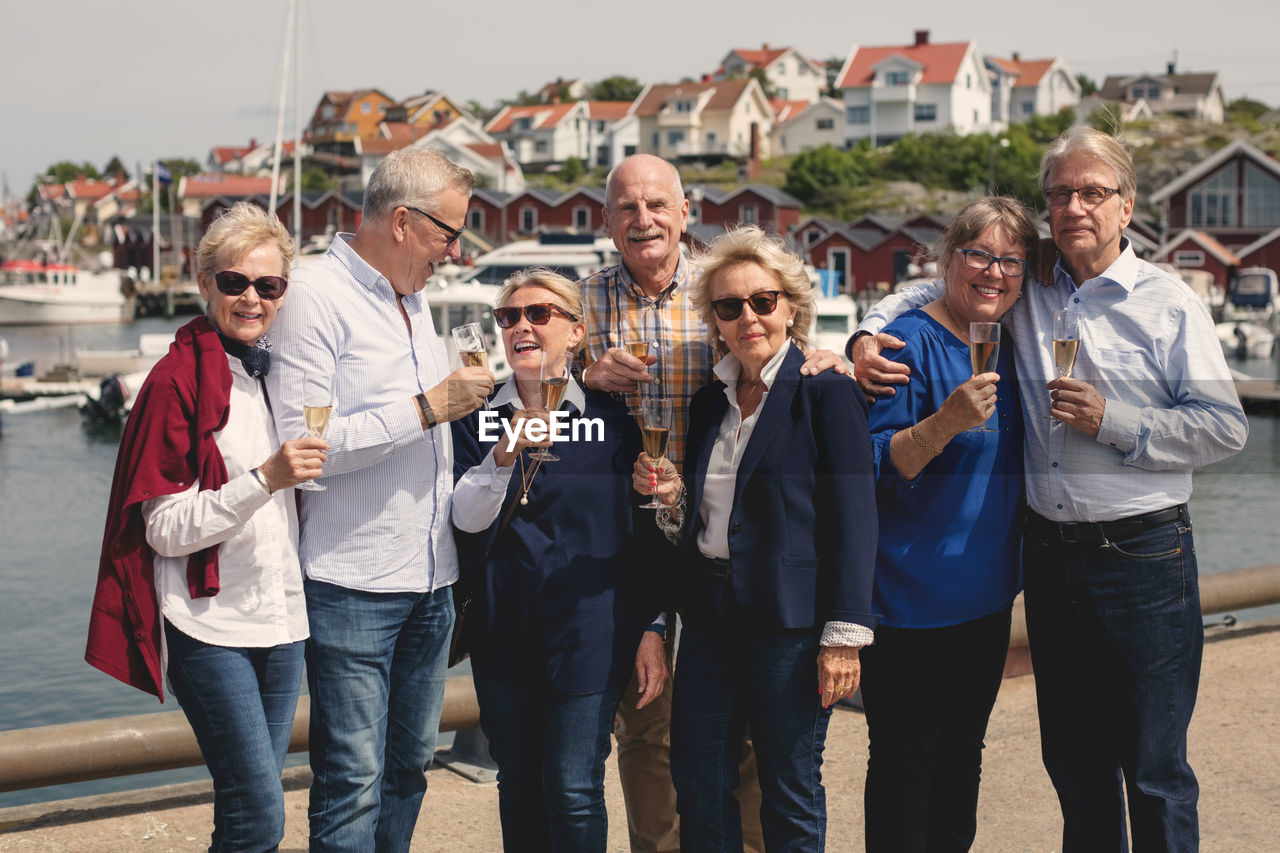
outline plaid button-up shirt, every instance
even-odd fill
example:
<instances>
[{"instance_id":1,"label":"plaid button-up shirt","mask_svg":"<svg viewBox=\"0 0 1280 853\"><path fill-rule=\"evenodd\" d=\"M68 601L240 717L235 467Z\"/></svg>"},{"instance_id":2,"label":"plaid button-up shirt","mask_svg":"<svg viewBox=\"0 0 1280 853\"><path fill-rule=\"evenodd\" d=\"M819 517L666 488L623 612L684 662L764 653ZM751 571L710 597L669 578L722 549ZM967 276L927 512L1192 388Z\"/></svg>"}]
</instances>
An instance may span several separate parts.
<instances>
[{"instance_id":1,"label":"plaid button-up shirt","mask_svg":"<svg viewBox=\"0 0 1280 853\"><path fill-rule=\"evenodd\" d=\"M624 347L629 341L644 340L650 342L650 353L658 357L658 362L648 368L655 378L652 392L671 397L673 404L673 421L667 455L678 468L682 468L689 402L694 392L712 380L715 360L706 327L702 323L691 305L691 289L698 279L698 272L682 255L672 281L654 300L647 297L622 264L606 268L582 281L584 316L588 327L587 354L589 361L598 360L610 347Z\"/></svg>"}]
</instances>

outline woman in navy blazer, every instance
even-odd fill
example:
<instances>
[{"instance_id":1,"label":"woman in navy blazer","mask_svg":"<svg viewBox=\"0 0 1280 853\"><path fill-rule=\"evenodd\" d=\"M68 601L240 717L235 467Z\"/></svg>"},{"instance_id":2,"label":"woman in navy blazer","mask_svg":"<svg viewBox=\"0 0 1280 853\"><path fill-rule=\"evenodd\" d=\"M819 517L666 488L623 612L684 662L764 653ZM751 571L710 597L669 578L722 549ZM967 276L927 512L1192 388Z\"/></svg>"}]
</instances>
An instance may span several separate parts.
<instances>
[{"instance_id":1,"label":"woman in navy blazer","mask_svg":"<svg viewBox=\"0 0 1280 853\"><path fill-rule=\"evenodd\" d=\"M761 820L766 850L821 850L825 836L825 804L820 768L831 704L855 691L859 677L858 648L870 643L875 622L871 602L877 528L872 454L865 401L850 378L828 371L813 376L800 373L812 310L811 287L800 260L756 227L743 227L717 238L701 261L702 277L693 299L722 358L715 368L717 380L700 390L692 400L683 486L669 462L640 455L634 481L641 492L656 491L683 524L673 589L683 617L674 693L671 761L681 822L681 847L685 852L741 849L740 815L736 798L738 746L748 725L757 755L762 796Z\"/></svg>"}]
</instances>

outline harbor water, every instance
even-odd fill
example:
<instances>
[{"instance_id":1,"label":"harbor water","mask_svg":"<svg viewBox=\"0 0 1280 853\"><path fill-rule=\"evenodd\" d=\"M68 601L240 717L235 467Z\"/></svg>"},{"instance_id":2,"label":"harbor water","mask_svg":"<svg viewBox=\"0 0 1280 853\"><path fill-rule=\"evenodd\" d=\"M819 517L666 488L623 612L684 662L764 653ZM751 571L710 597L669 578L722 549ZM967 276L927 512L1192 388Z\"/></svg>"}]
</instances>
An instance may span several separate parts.
<instances>
[{"instance_id":1,"label":"harbor water","mask_svg":"<svg viewBox=\"0 0 1280 853\"><path fill-rule=\"evenodd\" d=\"M74 408L5 415L0 446L0 621L4 631L0 654L0 730L178 709L171 700L164 704L93 669L82 660L119 430L85 426ZM1197 472L1191 510L1201 571L1207 573L1279 562L1280 543L1280 415L1251 415L1249 443L1241 454ZM188 319L149 318L128 325L67 328L8 327L0 331L9 342L10 362L35 360L37 375L70 358L76 348L118 349L136 346L140 333L171 332ZM0 795L0 807L208 777L202 767ZM1274 377L1277 366L1268 360L1231 365L1253 376ZM1280 615L1280 606L1237 612L1240 620Z\"/></svg>"}]
</instances>

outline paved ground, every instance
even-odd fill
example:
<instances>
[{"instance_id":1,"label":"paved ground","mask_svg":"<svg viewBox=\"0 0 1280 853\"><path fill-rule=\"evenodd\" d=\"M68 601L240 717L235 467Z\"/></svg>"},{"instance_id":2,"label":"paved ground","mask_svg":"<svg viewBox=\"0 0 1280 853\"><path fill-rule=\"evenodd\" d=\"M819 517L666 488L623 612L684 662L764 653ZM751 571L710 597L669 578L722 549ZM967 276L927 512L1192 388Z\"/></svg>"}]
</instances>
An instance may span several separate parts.
<instances>
[{"instance_id":1,"label":"paved ground","mask_svg":"<svg viewBox=\"0 0 1280 853\"><path fill-rule=\"evenodd\" d=\"M1277 850L1280 831L1280 623L1270 623L1215 636L1207 646L1199 703L1191 731L1191 760L1201 781L1202 850L1209 851ZM207 849L212 816L206 787L199 784L0 811L0 851L156 851L198 851ZM1040 765L1032 677L1005 681L990 725L975 851L1054 851L1059 849L1060 821L1054 794ZM473 784L446 770L433 770L413 851L500 851L496 787ZM840 710L832 721L824 770L829 806L829 850L838 851L862 849L862 792L867 743L864 719L856 712ZM306 849L306 770L292 771L284 853L300 853ZM611 818L609 851L626 851L625 818L614 765L611 761L607 792Z\"/></svg>"}]
</instances>

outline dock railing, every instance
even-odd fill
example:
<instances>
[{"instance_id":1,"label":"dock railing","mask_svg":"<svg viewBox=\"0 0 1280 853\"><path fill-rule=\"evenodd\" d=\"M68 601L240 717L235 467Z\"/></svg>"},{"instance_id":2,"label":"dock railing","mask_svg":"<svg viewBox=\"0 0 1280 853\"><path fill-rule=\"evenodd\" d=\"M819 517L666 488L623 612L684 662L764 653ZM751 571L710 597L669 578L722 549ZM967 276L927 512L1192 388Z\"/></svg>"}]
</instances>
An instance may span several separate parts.
<instances>
[{"instance_id":1,"label":"dock railing","mask_svg":"<svg viewBox=\"0 0 1280 853\"><path fill-rule=\"evenodd\" d=\"M5 731L0 732L0 793L61 784L202 765L203 760L187 720L181 710ZM1207 615L1280 603L1280 564L1202 575L1200 581L1202 612ZM459 676L448 679L439 731L461 731L479 726L479 710L471 677ZM1007 675L1030 671L1015 662L1028 659L1026 627L1019 598L1014 610ZM290 753L308 750L310 698L301 695L290 742Z\"/></svg>"}]
</instances>

